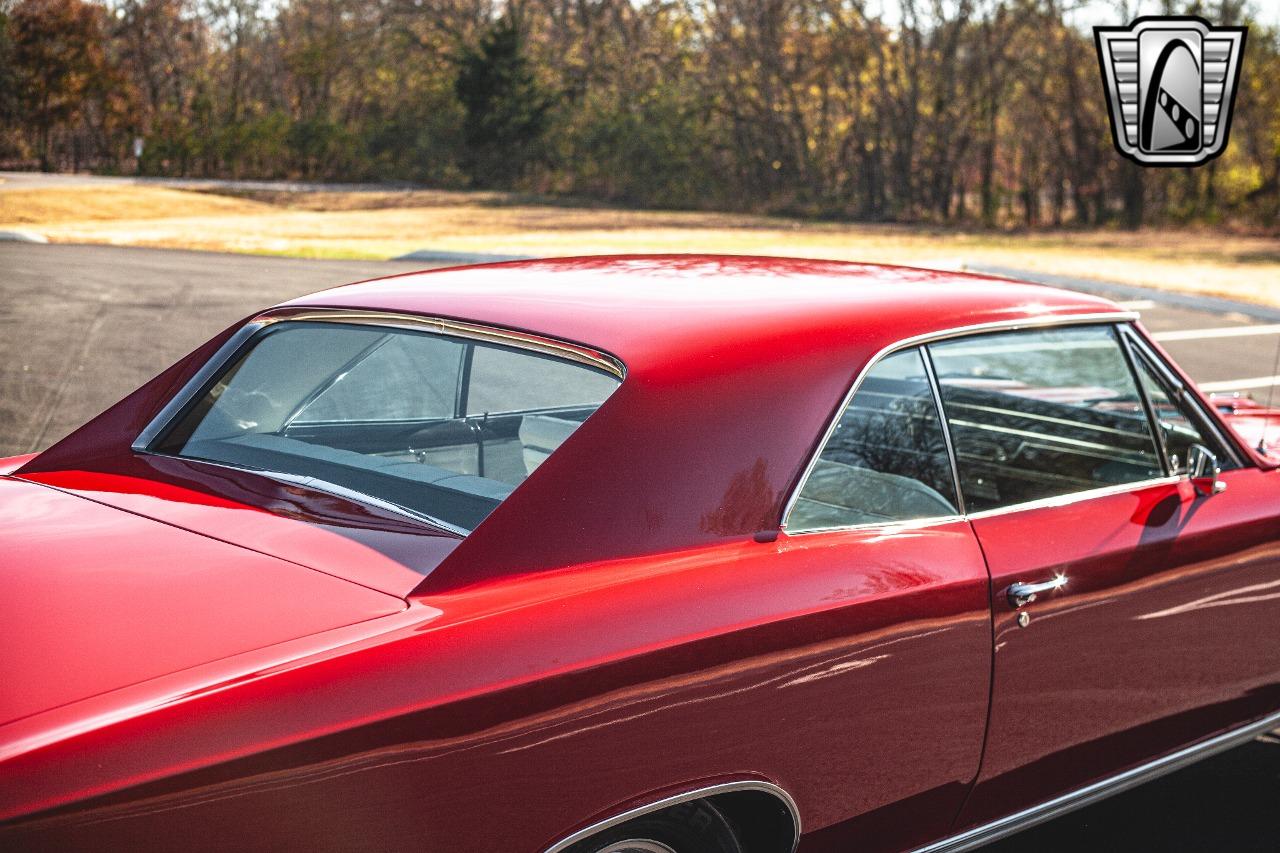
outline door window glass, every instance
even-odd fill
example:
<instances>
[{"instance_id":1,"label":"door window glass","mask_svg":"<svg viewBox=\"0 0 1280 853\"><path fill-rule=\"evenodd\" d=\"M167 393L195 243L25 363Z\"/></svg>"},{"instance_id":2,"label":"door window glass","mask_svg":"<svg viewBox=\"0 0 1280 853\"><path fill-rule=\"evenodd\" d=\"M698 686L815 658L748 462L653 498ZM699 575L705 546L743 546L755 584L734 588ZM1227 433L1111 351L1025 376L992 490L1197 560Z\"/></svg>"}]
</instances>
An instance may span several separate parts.
<instances>
[{"instance_id":1,"label":"door window glass","mask_svg":"<svg viewBox=\"0 0 1280 853\"><path fill-rule=\"evenodd\" d=\"M955 450L966 510L980 511L1112 485L1138 482L1163 476L1163 468L1139 392L1113 327L1089 326L982 335L930 345Z\"/></svg>"},{"instance_id":2,"label":"door window glass","mask_svg":"<svg viewBox=\"0 0 1280 853\"><path fill-rule=\"evenodd\" d=\"M955 515L957 511L953 478L944 435L920 350L914 349L886 357L869 371L844 411L816 461L788 518L788 530L800 531Z\"/></svg>"}]
</instances>

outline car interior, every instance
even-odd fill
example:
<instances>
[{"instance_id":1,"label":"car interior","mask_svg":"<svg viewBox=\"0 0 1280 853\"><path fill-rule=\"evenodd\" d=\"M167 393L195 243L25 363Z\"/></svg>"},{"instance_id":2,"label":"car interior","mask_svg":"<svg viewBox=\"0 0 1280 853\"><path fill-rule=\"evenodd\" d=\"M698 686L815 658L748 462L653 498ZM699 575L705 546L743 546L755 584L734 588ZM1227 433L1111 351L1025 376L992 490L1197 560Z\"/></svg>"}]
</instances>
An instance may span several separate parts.
<instances>
[{"instance_id":1,"label":"car interior","mask_svg":"<svg viewBox=\"0 0 1280 853\"><path fill-rule=\"evenodd\" d=\"M955 503L953 476L942 430L919 351L915 349L888 357L869 372L835 426L807 478L787 521L788 530L799 531L955 515L958 511Z\"/></svg>"},{"instance_id":2,"label":"car interior","mask_svg":"<svg viewBox=\"0 0 1280 853\"><path fill-rule=\"evenodd\" d=\"M1154 480L1169 472L1184 473L1194 445L1210 450L1223 469L1237 465L1196 412L1160 372L1152 355L1136 348L1128 356L1116 331L1106 325L968 337L895 353L871 368L842 414L808 475L787 523L790 530L800 531L950 516L957 513L950 460L923 357L935 372L955 456L966 512L995 509L1103 487ZM1063 350L1073 350L1072 359L1062 359ZM1153 433L1149 411L1160 429Z\"/></svg>"},{"instance_id":3,"label":"car interior","mask_svg":"<svg viewBox=\"0 0 1280 853\"><path fill-rule=\"evenodd\" d=\"M154 451L337 486L389 503L462 532L471 531L566 440L619 384L617 378L578 364L512 348L428 333L351 327L340 324L283 323L244 352L153 447ZM487 351L502 350L496 363Z\"/></svg>"}]
</instances>

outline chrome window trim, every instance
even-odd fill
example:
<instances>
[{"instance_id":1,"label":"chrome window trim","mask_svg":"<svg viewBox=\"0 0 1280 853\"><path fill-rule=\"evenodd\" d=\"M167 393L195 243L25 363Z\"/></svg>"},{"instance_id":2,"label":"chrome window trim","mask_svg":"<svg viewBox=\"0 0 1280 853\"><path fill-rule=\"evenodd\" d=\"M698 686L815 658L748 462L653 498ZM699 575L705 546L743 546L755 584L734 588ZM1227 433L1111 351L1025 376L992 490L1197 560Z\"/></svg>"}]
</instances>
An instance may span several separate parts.
<instances>
[{"instance_id":1,"label":"chrome window trim","mask_svg":"<svg viewBox=\"0 0 1280 853\"><path fill-rule=\"evenodd\" d=\"M954 496L958 514L962 519L966 513L966 506L962 490L958 458L953 445L949 420L943 406L940 383L937 377L932 355L926 347L920 345L917 349L922 360L934 403L937 417L943 433L944 445L952 475Z\"/></svg>"},{"instance_id":2,"label":"chrome window trim","mask_svg":"<svg viewBox=\"0 0 1280 853\"><path fill-rule=\"evenodd\" d=\"M310 309L282 309L258 316L254 320L266 323L285 321L315 321L373 325L386 328L400 328L466 338L537 352L578 363L610 373L620 380L625 379L625 368L620 360L595 349L530 333L431 316L378 311L325 308Z\"/></svg>"},{"instance_id":3,"label":"chrome window trim","mask_svg":"<svg viewBox=\"0 0 1280 853\"><path fill-rule=\"evenodd\" d=\"M329 322L373 325L388 328L400 328L478 340L527 350L596 368L624 381L626 370L621 361L598 350L533 334L433 317L387 312L323 309L276 309L257 315L234 333L169 401L139 434L132 444L134 451L145 451L179 414L223 368L245 344L263 329L274 323L292 321Z\"/></svg>"},{"instance_id":4,"label":"chrome window trim","mask_svg":"<svg viewBox=\"0 0 1280 853\"><path fill-rule=\"evenodd\" d=\"M1145 355L1157 374L1159 374L1170 387L1179 392L1185 389L1186 384L1154 351L1143 339L1132 325L1126 327L1124 335L1128 344L1134 349L1138 350L1140 354Z\"/></svg>"},{"instance_id":5,"label":"chrome window trim","mask_svg":"<svg viewBox=\"0 0 1280 853\"><path fill-rule=\"evenodd\" d=\"M998 321L951 328L903 339L886 346L874 355L861 370L831 417L821 438L810 455L799 481L792 491L784 507L780 529L790 535L799 535L810 531L788 531L789 518L824 449L834 433L842 414L849 405L872 368L885 358L899 351L951 339L989 333L1064 326L1103 324L1115 326L1136 321L1139 315L1134 312L1115 311L1110 312L1052 315L1003 321ZM952 460L953 470L956 465L955 455L950 445L949 425L941 408L940 399L935 398L947 437L947 445ZM878 522L871 525L863 524L826 528L824 532L835 530L853 530L884 524ZM957 498L963 507L963 496L958 491ZM1003 509L1028 506L1020 503ZM928 363L926 371L931 373L932 364ZM928 354L923 352L926 362L930 362Z\"/></svg>"},{"instance_id":6,"label":"chrome window trim","mask_svg":"<svg viewBox=\"0 0 1280 853\"><path fill-rule=\"evenodd\" d=\"M466 338L522 349L567 360L607 372L621 381L625 379L625 366L616 358L598 350L534 334L429 316L377 311L321 308L293 309L271 309L254 317L232 335L170 400L139 434L131 446L136 451L145 452L187 406L242 348L248 341L271 324L290 321L351 323L413 330Z\"/></svg>"},{"instance_id":7,"label":"chrome window trim","mask_svg":"<svg viewBox=\"0 0 1280 853\"><path fill-rule=\"evenodd\" d=\"M1175 485L1184 478L1176 474L1136 482L1104 486L1083 491L1072 492L1011 505L957 515L938 516L900 521L871 522L855 525L839 526L787 531L790 538L821 533L859 531L871 529L914 529L958 522L978 520L1017 512L1066 506L1079 502L1161 486Z\"/></svg>"},{"instance_id":8,"label":"chrome window trim","mask_svg":"<svg viewBox=\"0 0 1280 853\"><path fill-rule=\"evenodd\" d=\"M1280 726L1280 713L1274 713L1262 719L1182 749L1160 758L992 822L917 849L912 853L964 853L1079 809L1245 743Z\"/></svg>"},{"instance_id":9,"label":"chrome window trim","mask_svg":"<svg viewBox=\"0 0 1280 853\"><path fill-rule=\"evenodd\" d=\"M1083 491L1067 493L1006 506L972 512L966 516L970 520L988 518L1022 511L1065 506L1084 501L1103 497L1128 493L1158 486L1175 485L1183 478L1171 475L1128 483L1109 485Z\"/></svg>"},{"instance_id":10,"label":"chrome window trim","mask_svg":"<svg viewBox=\"0 0 1280 853\"><path fill-rule=\"evenodd\" d=\"M146 452L165 430L180 414L193 399L224 367L245 344L268 324L255 318L236 331L169 400L136 437L131 446L135 452Z\"/></svg>"},{"instance_id":11,"label":"chrome window trim","mask_svg":"<svg viewBox=\"0 0 1280 853\"><path fill-rule=\"evenodd\" d=\"M896 531L919 529L966 521L969 517L962 514L933 516L916 519L866 522L854 525L831 526L788 531L788 537L793 538L810 535L836 532L865 531L898 532Z\"/></svg>"},{"instance_id":12,"label":"chrome window trim","mask_svg":"<svg viewBox=\"0 0 1280 853\"><path fill-rule=\"evenodd\" d=\"M356 502L377 507L466 537L469 531L440 519L402 507L386 500L319 479L201 459L157 453L150 448L252 339L272 324L289 321L350 323L428 332L477 340L530 351L599 369L624 381L626 372L622 361L598 350L534 334L429 316L377 311L319 308L276 308L256 315L233 333L170 399L140 432L130 446L135 453L173 458L252 473L292 485L300 485Z\"/></svg>"},{"instance_id":13,"label":"chrome window trim","mask_svg":"<svg viewBox=\"0 0 1280 853\"><path fill-rule=\"evenodd\" d=\"M722 794L745 791L757 791L769 794L782 803L791 815L794 831L794 838L791 850L795 851L799 843L802 827L799 809L793 798L781 787L772 783L755 780L748 780L714 785L698 788L625 811L590 825L561 839L542 853L562 853L570 847L599 833L638 817L679 804Z\"/></svg>"},{"instance_id":14,"label":"chrome window trim","mask_svg":"<svg viewBox=\"0 0 1280 853\"><path fill-rule=\"evenodd\" d=\"M1133 379L1154 440L1162 469L1167 476L1173 476L1177 474L1171 463L1167 445L1167 438L1162 430L1148 389L1142 379L1140 363L1141 357L1133 340L1134 324L1128 324L1116 331L1123 354Z\"/></svg>"},{"instance_id":15,"label":"chrome window trim","mask_svg":"<svg viewBox=\"0 0 1280 853\"><path fill-rule=\"evenodd\" d=\"M446 521L399 505L393 502L318 478L232 464L226 462L195 457L176 456L141 450L140 454L149 455L250 473L288 485L299 486L354 502L381 509L417 522L424 522L464 537L471 531Z\"/></svg>"}]
</instances>

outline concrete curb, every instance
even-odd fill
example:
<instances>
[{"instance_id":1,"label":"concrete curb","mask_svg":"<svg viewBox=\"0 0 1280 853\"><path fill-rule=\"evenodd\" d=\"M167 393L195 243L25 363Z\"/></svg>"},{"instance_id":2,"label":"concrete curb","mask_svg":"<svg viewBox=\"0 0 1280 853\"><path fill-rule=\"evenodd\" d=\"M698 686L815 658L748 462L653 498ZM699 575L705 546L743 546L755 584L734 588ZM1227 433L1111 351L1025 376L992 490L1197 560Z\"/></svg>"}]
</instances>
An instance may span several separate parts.
<instances>
[{"instance_id":1,"label":"concrete curb","mask_svg":"<svg viewBox=\"0 0 1280 853\"><path fill-rule=\"evenodd\" d=\"M49 242L47 238L40 234L32 232L31 231L0 231L0 241L46 244Z\"/></svg>"},{"instance_id":2,"label":"concrete curb","mask_svg":"<svg viewBox=\"0 0 1280 853\"><path fill-rule=\"evenodd\" d=\"M484 253L473 253L424 250L419 250L391 259L398 261L421 261L462 265L467 264L480 264L534 259L534 256Z\"/></svg>"},{"instance_id":3,"label":"concrete curb","mask_svg":"<svg viewBox=\"0 0 1280 853\"><path fill-rule=\"evenodd\" d=\"M1280 308L1276 308L1219 297L1189 294L1131 285L977 264L967 264L966 269L972 272L1001 276L1091 293L1115 299L1127 300L1148 299L1162 304L1215 313L1237 313L1269 323L1280 322Z\"/></svg>"}]
</instances>

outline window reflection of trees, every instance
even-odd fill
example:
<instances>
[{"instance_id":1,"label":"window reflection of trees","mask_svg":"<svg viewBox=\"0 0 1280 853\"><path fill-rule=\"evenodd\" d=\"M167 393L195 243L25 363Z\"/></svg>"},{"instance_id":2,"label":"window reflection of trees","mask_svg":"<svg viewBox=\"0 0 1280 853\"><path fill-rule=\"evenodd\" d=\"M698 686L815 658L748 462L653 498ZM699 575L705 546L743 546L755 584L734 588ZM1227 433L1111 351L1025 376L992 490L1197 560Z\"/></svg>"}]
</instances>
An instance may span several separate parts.
<instances>
[{"instance_id":1,"label":"window reflection of trees","mask_svg":"<svg viewBox=\"0 0 1280 853\"><path fill-rule=\"evenodd\" d=\"M809 529L948 516L957 513L953 476L941 423L918 349L893 355L873 368L843 413L809 476L789 523L792 529Z\"/></svg>"},{"instance_id":2,"label":"window reflection of trees","mask_svg":"<svg viewBox=\"0 0 1280 853\"><path fill-rule=\"evenodd\" d=\"M1024 396L944 386L944 399L951 422L966 495L977 508L1002 505L1111 484L1139 481L1160 475L1162 471L1146 419L1141 410L1128 412L1094 409L1030 399Z\"/></svg>"},{"instance_id":3,"label":"window reflection of trees","mask_svg":"<svg viewBox=\"0 0 1280 853\"><path fill-rule=\"evenodd\" d=\"M1163 470L1135 382L1112 328L1097 326L998 334L931 346L942 389L944 404L952 430L967 506L972 509L987 509L1109 485L1136 482L1162 475Z\"/></svg>"},{"instance_id":4,"label":"window reflection of trees","mask_svg":"<svg viewBox=\"0 0 1280 853\"><path fill-rule=\"evenodd\" d=\"M842 418L822 457L849 465L911 478L924 483L945 496L952 494L951 474L946 445L930 391L927 386L915 388L909 382L880 382L877 390L861 389Z\"/></svg>"}]
</instances>

